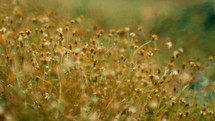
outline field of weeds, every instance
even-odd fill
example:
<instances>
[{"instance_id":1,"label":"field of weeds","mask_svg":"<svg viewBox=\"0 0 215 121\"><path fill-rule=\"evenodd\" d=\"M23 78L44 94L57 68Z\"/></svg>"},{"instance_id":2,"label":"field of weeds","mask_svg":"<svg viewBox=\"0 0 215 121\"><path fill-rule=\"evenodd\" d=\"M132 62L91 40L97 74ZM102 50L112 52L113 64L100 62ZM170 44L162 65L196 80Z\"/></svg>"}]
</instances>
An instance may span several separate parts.
<instances>
[{"instance_id":1,"label":"field of weeds","mask_svg":"<svg viewBox=\"0 0 215 121\"><path fill-rule=\"evenodd\" d=\"M91 0L0 0L0 121L175 121L211 121L215 120L215 97L214 93L215 87L214 49L215 43L214 31L215 23L215 8L213 2L195 2L195 0L188 1L184 0L179 1L163 0L156 1L136 0L132 1L126 0L111 0L109 1Z\"/></svg>"}]
</instances>

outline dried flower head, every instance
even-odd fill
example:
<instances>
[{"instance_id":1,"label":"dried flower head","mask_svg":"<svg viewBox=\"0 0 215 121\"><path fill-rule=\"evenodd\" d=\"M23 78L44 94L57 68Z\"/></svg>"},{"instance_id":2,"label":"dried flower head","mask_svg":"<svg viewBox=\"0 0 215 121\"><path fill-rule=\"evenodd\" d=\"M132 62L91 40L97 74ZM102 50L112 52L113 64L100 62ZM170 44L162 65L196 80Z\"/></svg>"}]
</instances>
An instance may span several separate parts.
<instances>
[{"instance_id":1,"label":"dried flower head","mask_svg":"<svg viewBox=\"0 0 215 121\"><path fill-rule=\"evenodd\" d=\"M155 34L154 34L151 36L152 40L158 40L158 36Z\"/></svg>"}]
</instances>

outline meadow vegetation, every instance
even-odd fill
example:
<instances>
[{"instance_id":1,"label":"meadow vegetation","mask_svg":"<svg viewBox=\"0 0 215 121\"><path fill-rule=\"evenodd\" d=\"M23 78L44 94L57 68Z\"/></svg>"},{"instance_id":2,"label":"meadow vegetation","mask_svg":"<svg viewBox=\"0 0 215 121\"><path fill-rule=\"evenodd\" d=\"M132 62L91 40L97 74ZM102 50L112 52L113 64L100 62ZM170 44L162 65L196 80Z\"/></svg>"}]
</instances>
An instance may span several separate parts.
<instances>
[{"instance_id":1,"label":"meadow vegetation","mask_svg":"<svg viewBox=\"0 0 215 121\"><path fill-rule=\"evenodd\" d=\"M108 20L100 18L106 16L98 14L90 15L96 11L88 1L83 0L81 4L76 4L79 8L70 8L66 1L64 4L56 0L54 4L50 0L35 2L35 0L29 1L21 0L17 4L16 0L9 1L2 0L0 10L0 120L5 121L76 121L140 121L145 120L165 121L180 120L195 121L199 120L206 121L210 121L215 120L214 87L215 87L214 74L214 54L210 50L207 54L194 57L186 52L187 48L181 44L174 45L174 36L166 36L164 31L158 31L159 26L146 27L141 23L142 19L135 19L136 23L132 23L130 19L126 21L126 18L120 18ZM137 0L132 4L140 6ZM130 17L139 15L132 14L128 15ZM59 7L58 4L63 4L64 7ZM166 26L162 24L167 29L172 26ZM127 0L125 5L129 6ZM114 12L108 11L110 15ZM140 7L134 10L139 11ZM115 4L121 4L121 1ZM186 41L182 40L186 45ZM180 45L184 47L177 47Z\"/></svg>"}]
</instances>

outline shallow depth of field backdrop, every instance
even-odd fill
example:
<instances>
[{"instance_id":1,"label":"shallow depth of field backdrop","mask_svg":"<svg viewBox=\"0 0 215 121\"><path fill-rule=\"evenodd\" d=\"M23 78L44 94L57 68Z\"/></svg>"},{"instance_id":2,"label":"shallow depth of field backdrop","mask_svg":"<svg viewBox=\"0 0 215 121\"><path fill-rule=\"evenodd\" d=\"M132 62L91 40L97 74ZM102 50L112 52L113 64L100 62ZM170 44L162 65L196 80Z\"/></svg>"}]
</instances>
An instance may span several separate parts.
<instances>
[{"instance_id":1,"label":"shallow depth of field backdrop","mask_svg":"<svg viewBox=\"0 0 215 121\"><path fill-rule=\"evenodd\" d=\"M20 0L20 6L25 7L24 12L27 14L34 14L36 8L38 13L42 13L47 10L50 10L57 13L57 15L62 16L67 16L67 18L74 17L81 14L85 15L89 19L86 24L91 24L91 26L99 26L99 27L107 30L114 27L116 28L125 27L136 27L141 24L146 32L156 33L162 36L164 40L167 36L172 38L174 46L186 48L186 52L193 54L189 56L208 56L215 52L213 46L215 44L214 37L215 15L214 0L149 0L151 1L143 0L80 0L37 0L29 0L31 1ZM3 11L12 12L13 8L10 1L18 1L16 0L1 0L1 14Z\"/></svg>"},{"instance_id":2,"label":"shallow depth of field backdrop","mask_svg":"<svg viewBox=\"0 0 215 121\"><path fill-rule=\"evenodd\" d=\"M35 24L27 23L29 19L36 17L44 19L44 21L51 21L55 29L65 26L66 22L70 21L81 15L80 19L84 18L78 26L82 30L87 29L92 35L98 31L102 30L102 32L107 33L112 29L116 30L123 29L130 32L124 37L128 40L135 36L140 45L145 42L144 36L157 38L156 45L160 48L158 55L155 56L156 64L163 69L163 65L167 64L172 57L173 52L179 48L183 48L183 55L180 55L179 61L175 62L175 67L181 67L181 63L185 60L188 64L191 60L203 63L210 63L201 66L209 65L209 67L198 72L194 76L197 80L195 84L190 84L185 95L185 99L189 100L189 96L188 92L196 91L197 102L204 106L208 102L213 102L214 94L213 90L205 90L207 99L202 98L204 90L198 93L198 90L195 90L193 85L199 85L207 87L213 85L209 88L214 88L215 75L215 71L214 63L208 61L212 61L215 54L215 0L0 0L0 19L2 20L13 14L18 18L21 23L14 21L15 24L11 23L12 27L6 27L6 31L11 29L14 33L23 30L24 32L27 26L34 35L34 29L42 27L42 24ZM160 101L160 107L148 109L143 117L137 103L131 101L133 106L128 105L124 112L117 109L115 116L108 107L112 104L122 106L119 99L112 98L107 96L107 102L102 102L107 109L103 109L101 105L97 105L93 108L93 101L99 99L99 95L94 99L90 92L88 92L78 94L75 90L68 88L67 92L76 94L73 98L77 98L84 101L76 101L65 98L65 104L59 102L60 98L55 100L55 98L63 92L56 81L51 85L56 86L56 91L51 92L41 91L42 96L47 94L51 95L49 101L41 101L41 106L47 107L56 101L57 108L45 109L34 108L36 104L34 99L29 99L25 91L19 92L19 87L15 87L11 82L4 82L6 72L13 72L14 70L0 64L1 97L0 100L0 119L9 121L24 120L110 120L181 120L214 120L214 115L206 118L195 118L203 116L205 112L213 110L212 105L209 110L202 107L195 112L194 106L186 112L186 109L179 108L185 112L178 112L174 109L168 110L170 114L161 113L164 108L167 109L162 107L162 101ZM80 38L85 42L90 41L91 35L87 36L80 34ZM55 77L43 77L39 73L36 78L47 80L55 80ZM2 44L0 50L2 57L8 57L3 48L6 45ZM110 66L116 66L117 64L112 64L112 61L102 60L97 62L102 65L104 63L109 62ZM171 117L167 115L172 115L171 111L185 118L183 119ZM20 77L19 80L36 80L30 77ZM12 98L5 96L5 89L10 88L7 93L11 95ZM35 35L31 40L41 40L40 36ZM98 87L101 91L103 87L99 87L100 81L97 85L92 82L93 87ZM53 29L46 33L54 36L55 32ZM132 60L136 58L130 58L130 52L135 52L135 50L129 51L129 56L127 60ZM108 48L110 43L104 42L106 49L109 52ZM127 89L128 94L126 99L130 101L129 95L131 90ZM140 27L144 34L138 33L137 28ZM114 86L115 81L112 88L118 88L112 93L116 93L119 86ZM1 22L0 27L3 28L6 26ZM83 114L81 112L82 108L87 111ZM0 58L2 64L7 61ZM189 117L188 114L192 112L194 116ZM200 111L200 116L196 115L198 111ZM17 103L15 97L19 97ZM88 82L91 80L90 73ZM22 106L16 108L17 104ZM118 40L121 36L118 37L114 35ZM26 86L21 86L23 90ZM85 87L88 89L93 89L90 87ZM78 104L75 106L69 106L74 104ZM184 87L180 88L183 92ZM142 98L141 100L146 100L146 98ZM95 61L94 66L98 63ZM152 43L153 47L156 43ZM124 63L120 61L118 64ZM43 17L48 15L48 18ZM124 59L122 55L121 57L122 60ZM193 74L193 71L188 72ZM116 80L119 78L110 79ZM177 87L177 84L172 84ZM39 116L41 118L34 118ZM13 68L13 66L7 66ZM128 82L122 82L127 84ZM66 93L64 95L70 95ZM72 74L72 72L67 72ZM6 83L9 85L4 85ZM71 108L71 113L69 108Z\"/></svg>"}]
</instances>

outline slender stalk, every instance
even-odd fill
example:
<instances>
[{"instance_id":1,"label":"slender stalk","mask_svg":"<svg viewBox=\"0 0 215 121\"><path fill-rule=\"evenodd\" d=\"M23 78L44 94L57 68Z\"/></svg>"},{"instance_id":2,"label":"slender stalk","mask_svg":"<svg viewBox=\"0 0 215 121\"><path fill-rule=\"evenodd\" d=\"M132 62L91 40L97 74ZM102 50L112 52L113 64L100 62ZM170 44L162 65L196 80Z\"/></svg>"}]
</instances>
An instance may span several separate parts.
<instances>
[{"instance_id":1,"label":"slender stalk","mask_svg":"<svg viewBox=\"0 0 215 121\"><path fill-rule=\"evenodd\" d=\"M134 57L137 52L143 47L148 44L152 42L152 40L149 41L143 44L137 49L135 50L132 57Z\"/></svg>"}]
</instances>

